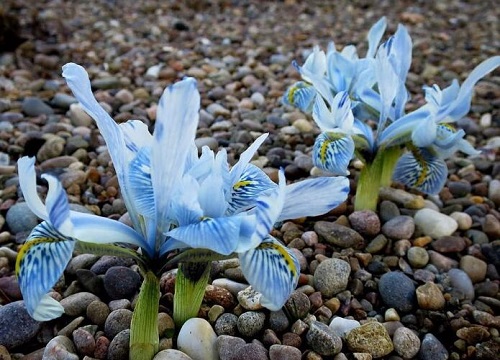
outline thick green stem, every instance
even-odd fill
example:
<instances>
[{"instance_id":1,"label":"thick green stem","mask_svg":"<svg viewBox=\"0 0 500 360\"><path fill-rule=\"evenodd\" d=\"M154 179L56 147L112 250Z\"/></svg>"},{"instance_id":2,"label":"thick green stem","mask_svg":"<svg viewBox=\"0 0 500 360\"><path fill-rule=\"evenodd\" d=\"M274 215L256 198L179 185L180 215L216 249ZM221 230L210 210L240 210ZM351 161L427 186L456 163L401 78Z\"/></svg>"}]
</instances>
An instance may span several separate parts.
<instances>
[{"instance_id":1,"label":"thick green stem","mask_svg":"<svg viewBox=\"0 0 500 360\"><path fill-rule=\"evenodd\" d=\"M151 360L157 352L159 344L158 323L158 315L160 292L159 281L156 275L152 272L148 271L145 276L133 314L132 318L130 338L130 347L129 360Z\"/></svg>"},{"instance_id":2,"label":"thick green stem","mask_svg":"<svg viewBox=\"0 0 500 360\"><path fill-rule=\"evenodd\" d=\"M355 210L371 210L375 211L377 207L379 192L381 186L390 186L394 168L401 153L400 148L391 148L383 150L379 150L376 155L372 163L367 163L361 171L357 186L355 202Z\"/></svg>"},{"instance_id":3,"label":"thick green stem","mask_svg":"<svg viewBox=\"0 0 500 360\"><path fill-rule=\"evenodd\" d=\"M177 327L180 328L184 322L189 319L197 316L204 296L206 285L207 285L210 273L211 263L209 262L183 262L179 265L176 277L174 299L174 309L173 311L174 321Z\"/></svg>"}]
</instances>

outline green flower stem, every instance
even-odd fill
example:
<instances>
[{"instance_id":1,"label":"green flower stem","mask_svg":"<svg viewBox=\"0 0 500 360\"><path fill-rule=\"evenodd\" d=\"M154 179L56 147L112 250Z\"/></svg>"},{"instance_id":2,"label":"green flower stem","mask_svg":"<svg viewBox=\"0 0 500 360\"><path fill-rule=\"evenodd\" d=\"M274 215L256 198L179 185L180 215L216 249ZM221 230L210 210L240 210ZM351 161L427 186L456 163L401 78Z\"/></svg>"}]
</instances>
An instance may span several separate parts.
<instances>
[{"instance_id":1,"label":"green flower stem","mask_svg":"<svg viewBox=\"0 0 500 360\"><path fill-rule=\"evenodd\" d=\"M401 154L401 149L397 148L390 148L383 150L379 150L376 155L372 163L366 163L360 174L357 186L355 201L355 210L371 210L375 211L377 207L379 192L381 186L390 187L393 172L396 164Z\"/></svg>"},{"instance_id":2,"label":"green flower stem","mask_svg":"<svg viewBox=\"0 0 500 360\"><path fill-rule=\"evenodd\" d=\"M130 338L130 348L129 359L138 360L151 360L158 351L159 344L158 323L158 315L160 291L159 281L157 277L152 271L148 271L145 276L133 314L132 318Z\"/></svg>"},{"instance_id":3,"label":"green flower stem","mask_svg":"<svg viewBox=\"0 0 500 360\"><path fill-rule=\"evenodd\" d=\"M210 262L182 262L179 265L176 277L175 286L173 316L176 327L180 328L184 322L189 319L197 316L205 293L205 289L209 279L211 264Z\"/></svg>"}]
</instances>

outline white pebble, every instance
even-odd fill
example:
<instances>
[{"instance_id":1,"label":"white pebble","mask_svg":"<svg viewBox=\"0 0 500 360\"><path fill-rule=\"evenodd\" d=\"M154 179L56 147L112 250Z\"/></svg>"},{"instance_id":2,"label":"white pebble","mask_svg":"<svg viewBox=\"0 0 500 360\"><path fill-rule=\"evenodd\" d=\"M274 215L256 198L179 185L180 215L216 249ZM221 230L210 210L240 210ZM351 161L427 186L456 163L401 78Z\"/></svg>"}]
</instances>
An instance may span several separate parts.
<instances>
[{"instance_id":1,"label":"white pebble","mask_svg":"<svg viewBox=\"0 0 500 360\"><path fill-rule=\"evenodd\" d=\"M456 231L458 227L457 221L449 216L441 213L431 209L425 208L420 210L415 214L414 218L415 224L420 231L425 235L434 238L439 238L439 237L452 235L454 231Z\"/></svg>"},{"instance_id":2,"label":"white pebble","mask_svg":"<svg viewBox=\"0 0 500 360\"><path fill-rule=\"evenodd\" d=\"M359 322L355 320L347 319L340 317L335 317L331 322L329 326L333 331L336 335L344 339L351 330L360 326Z\"/></svg>"},{"instance_id":3,"label":"white pebble","mask_svg":"<svg viewBox=\"0 0 500 360\"><path fill-rule=\"evenodd\" d=\"M194 360L218 360L218 355L215 344L217 336L208 321L200 318L191 318L185 322L180 331L178 336L177 343L178 349L189 356Z\"/></svg>"}]
</instances>

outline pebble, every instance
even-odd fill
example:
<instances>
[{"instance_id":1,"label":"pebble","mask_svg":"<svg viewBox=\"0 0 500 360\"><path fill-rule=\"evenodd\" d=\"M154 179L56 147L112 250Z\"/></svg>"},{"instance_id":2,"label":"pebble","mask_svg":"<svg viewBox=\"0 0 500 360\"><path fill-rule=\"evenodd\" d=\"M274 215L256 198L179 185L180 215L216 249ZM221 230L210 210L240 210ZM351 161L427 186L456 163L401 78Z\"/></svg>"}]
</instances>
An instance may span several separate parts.
<instances>
[{"instance_id":1,"label":"pebble","mask_svg":"<svg viewBox=\"0 0 500 360\"><path fill-rule=\"evenodd\" d=\"M72 334L73 342L79 354L89 356L93 356L95 349L95 341L94 336L83 328L77 328Z\"/></svg>"},{"instance_id":2,"label":"pebble","mask_svg":"<svg viewBox=\"0 0 500 360\"><path fill-rule=\"evenodd\" d=\"M500 206L500 180L496 179L494 179L489 183L488 190L488 198L494 202L499 208Z\"/></svg>"},{"instance_id":3,"label":"pebble","mask_svg":"<svg viewBox=\"0 0 500 360\"><path fill-rule=\"evenodd\" d=\"M15 301L0 307L0 344L8 348L8 349L29 343L34 338L41 328L42 323L35 320L29 315L23 301Z\"/></svg>"},{"instance_id":4,"label":"pebble","mask_svg":"<svg viewBox=\"0 0 500 360\"><path fill-rule=\"evenodd\" d=\"M378 287L382 299L387 306L392 307L401 312L408 312L413 309L415 301L415 287L411 279L407 277L404 273L397 271L389 272L381 276Z\"/></svg>"},{"instance_id":5,"label":"pebble","mask_svg":"<svg viewBox=\"0 0 500 360\"><path fill-rule=\"evenodd\" d=\"M238 316L232 313L225 313L220 315L215 322L214 328L217 335L222 336L220 335L225 335L236 336L238 328L237 327L238 320Z\"/></svg>"},{"instance_id":6,"label":"pebble","mask_svg":"<svg viewBox=\"0 0 500 360\"><path fill-rule=\"evenodd\" d=\"M253 311L245 312L238 317L237 326L238 330L240 334L246 337L253 337L263 329L266 317L264 313L260 312Z\"/></svg>"},{"instance_id":7,"label":"pebble","mask_svg":"<svg viewBox=\"0 0 500 360\"><path fill-rule=\"evenodd\" d=\"M319 221L314 224L314 228L315 232L329 244L343 248L347 248L360 249L364 248L365 244L363 237L359 233L352 229L348 227L338 224L330 222L323 221Z\"/></svg>"},{"instance_id":8,"label":"pebble","mask_svg":"<svg viewBox=\"0 0 500 360\"><path fill-rule=\"evenodd\" d=\"M63 306L65 314L71 316L79 316L85 314L86 310L90 303L94 301L100 299L95 295L88 292L80 292L69 296L61 300L60 303Z\"/></svg>"},{"instance_id":9,"label":"pebble","mask_svg":"<svg viewBox=\"0 0 500 360\"><path fill-rule=\"evenodd\" d=\"M138 292L142 282L139 274L127 267L119 266L114 266L107 270L104 277L104 288L111 299L118 299L129 298Z\"/></svg>"},{"instance_id":10,"label":"pebble","mask_svg":"<svg viewBox=\"0 0 500 360\"><path fill-rule=\"evenodd\" d=\"M254 290L250 287L238 292L237 297L239 303L244 309L249 310L259 310L263 308L260 302L261 300L262 294Z\"/></svg>"},{"instance_id":11,"label":"pebble","mask_svg":"<svg viewBox=\"0 0 500 360\"><path fill-rule=\"evenodd\" d=\"M36 117L34 116L47 115L52 115L55 111L41 99L37 97L26 97L23 101L21 105L22 110L26 115Z\"/></svg>"},{"instance_id":12,"label":"pebble","mask_svg":"<svg viewBox=\"0 0 500 360\"><path fill-rule=\"evenodd\" d=\"M29 209L27 203L23 202L18 202L9 208L5 217L6 223L12 233L15 234L23 232L30 232L34 227L38 225L39 221L38 217Z\"/></svg>"},{"instance_id":13,"label":"pebble","mask_svg":"<svg viewBox=\"0 0 500 360\"><path fill-rule=\"evenodd\" d=\"M495 240L500 238L500 222L495 216L491 214L487 214L485 217L482 227L483 232L487 235L490 239Z\"/></svg>"},{"instance_id":14,"label":"pebble","mask_svg":"<svg viewBox=\"0 0 500 360\"><path fill-rule=\"evenodd\" d=\"M63 93L56 93L52 99L51 104L56 107L63 109L69 109L70 105L78 102L78 100L73 96Z\"/></svg>"},{"instance_id":15,"label":"pebble","mask_svg":"<svg viewBox=\"0 0 500 360\"><path fill-rule=\"evenodd\" d=\"M458 262L455 260L445 256L437 252L432 250L428 250L428 252L430 259L430 263L434 266L439 270L445 272L455 267L458 267Z\"/></svg>"},{"instance_id":16,"label":"pebble","mask_svg":"<svg viewBox=\"0 0 500 360\"><path fill-rule=\"evenodd\" d=\"M98 275L102 275L106 273L108 269L114 266L123 266L128 267L134 264L134 260L130 258L118 257L105 255L101 257L91 266L90 270Z\"/></svg>"},{"instance_id":17,"label":"pebble","mask_svg":"<svg viewBox=\"0 0 500 360\"><path fill-rule=\"evenodd\" d=\"M427 282L426 284L419 286L416 290L416 295L418 304L421 309L428 310L440 310L444 308L445 304L445 299L439 287L435 283L431 282Z\"/></svg>"},{"instance_id":18,"label":"pebble","mask_svg":"<svg viewBox=\"0 0 500 360\"><path fill-rule=\"evenodd\" d=\"M413 268L422 268L428 264L429 260L429 255L425 249L420 247L415 247L415 246L408 249L407 254L408 261Z\"/></svg>"},{"instance_id":19,"label":"pebble","mask_svg":"<svg viewBox=\"0 0 500 360\"><path fill-rule=\"evenodd\" d=\"M416 227L425 235L436 239L443 236L449 236L453 234L458 228L458 224L456 220L447 215L441 213L434 210L425 208L420 210L415 214L414 219Z\"/></svg>"},{"instance_id":20,"label":"pebble","mask_svg":"<svg viewBox=\"0 0 500 360\"><path fill-rule=\"evenodd\" d=\"M346 261L339 259L333 258L331 259L326 259L319 264L314 273L314 285L317 290L321 292L324 297L331 297L347 288L351 267Z\"/></svg>"},{"instance_id":21,"label":"pebble","mask_svg":"<svg viewBox=\"0 0 500 360\"><path fill-rule=\"evenodd\" d=\"M271 311L269 315L269 321L268 319L269 328L278 333L281 333L285 331L290 326L290 322L287 317L283 310L279 310L277 311Z\"/></svg>"},{"instance_id":22,"label":"pebble","mask_svg":"<svg viewBox=\"0 0 500 360\"><path fill-rule=\"evenodd\" d=\"M427 333L421 343L420 351L418 356L422 360L447 360L449 356L448 352L442 343L431 333Z\"/></svg>"},{"instance_id":23,"label":"pebble","mask_svg":"<svg viewBox=\"0 0 500 360\"><path fill-rule=\"evenodd\" d=\"M470 345L475 345L484 342L490 338L490 334L486 327L478 326L473 326L469 327L464 327L456 331L457 337L466 341Z\"/></svg>"},{"instance_id":24,"label":"pebble","mask_svg":"<svg viewBox=\"0 0 500 360\"><path fill-rule=\"evenodd\" d=\"M400 216L400 211L397 205L394 203L390 201L385 200L380 203L379 210L380 219L384 222L384 223L398 216Z\"/></svg>"},{"instance_id":25,"label":"pebble","mask_svg":"<svg viewBox=\"0 0 500 360\"><path fill-rule=\"evenodd\" d=\"M373 321L364 324L350 331L346 338L347 345L352 351L357 352L367 353L371 354L373 358L379 358L389 354L394 348L390 337L386 329L382 324Z\"/></svg>"},{"instance_id":26,"label":"pebble","mask_svg":"<svg viewBox=\"0 0 500 360\"><path fill-rule=\"evenodd\" d=\"M394 349L398 355L405 359L411 359L415 357L420 349L421 343L419 337L415 333L415 332L405 327L399 327L394 333L393 337L393 341Z\"/></svg>"},{"instance_id":27,"label":"pebble","mask_svg":"<svg viewBox=\"0 0 500 360\"><path fill-rule=\"evenodd\" d=\"M238 337L231 336L225 335L220 335L216 340L216 349L219 356L220 360L231 360L235 352L242 348L246 344L244 340Z\"/></svg>"},{"instance_id":28,"label":"pebble","mask_svg":"<svg viewBox=\"0 0 500 360\"><path fill-rule=\"evenodd\" d=\"M130 334L130 329L125 329L116 334L113 338L109 345L108 349L107 360L123 360L129 358Z\"/></svg>"},{"instance_id":29,"label":"pebble","mask_svg":"<svg viewBox=\"0 0 500 360\"><path fill-rule=\"evenodd\" d=\"M217 151L219 146L218 142L215 138L211 137L201 137L203 138L199 138L195 139L195 144L199 152L205 146L214 151Z\"/></svg>"},{"instance_id":30,"label":"pebble","mask_svg":"<svg viewBox=\"0 0 500 360\"><path fill-rule=\"evenodd\" d=\"M359 321L351 319L347 319L342 317L335 317L331 322L329 326L333 331L336 335L344 339L351 330L355 328L360 326L360 325Z\"/></svg>"},{"instance_id":31,"label":"pebble","mask_svg":"<svg viewBox=\"0 0 500 360\"><path fill-rule=\"evenodd\" d=\"M191 318L183 324L179 332L177 340L177 345L178 349L189 356L194 360L217 360L218 356L216 344L217 336L209 322L200 318Z\"/></svg>"},{"instance_id":32,"label":"pebble","mask_svg":"<svg viewBox=\"0 0 500 360\"><path fill-rule=\"evenodd\" d=\"M318 321L312 321L309 326L309 329L306 336L307 341L314 351L321 355L328 356L332 356L340 352L342 348L342 341L340 337L334 333L332 329L325 324Z\"/></svg>"},{"instance_id":33,"label":"pebble","mask_svg":"<svg viewBox=\"0 0 500 360\"><path fill-rule=\"evenodd\" d=\"M443 236L435 240L431 243L431 247L435 250L441 253L456 253L460 252L464 250L466 246L466 241L462 237L454 236Z\"/></svg>"},{"instance_id":34,"label":"pebble","mask_svg":"<svg viewBox=\"0 0 500 360\"><path fill-rule=\"evenodd\" d=\"M473 300L475 296L474 288L471 280L469 276L463 270L457 269L451 269L448 273L450 280L453 292L458 293L462 297L466 299Z\"/></svg>"},{"instance_id":35,"label":"pebble","mask_svg":"<svg viewBox=\"0 0 500 360\"><path fill-rule=\"evenodd\" d=\"M470 229L473 223L473 221L470 215L466 213L462 212L454 212L450 214L450 217L454 219L457 222L459 231L460 230L466 230Z\"/></svg>"},{"instance_id":36,"label":"pebble","mask_svg":"<svg viewBox=\"0 0 500 360\"><path fill-rule=\"evenodd\" d=\"M415 223L412 217L404 215L400 215L402 216L397 216L386 222L382 227L382 233L386 236L393 239L410 239L413 234L415 230Z\"/></svg>"},{"instance_id":37,"label":"pebble","mask_svg":"<svg viewBox=\"0 0 500 360\"><path fill-rule=\"evenodd\" d=\"M369 242L365 249L365 251L371 254L375 254L380 252L385 248L388 243L388 241L387 237L382 234L378 234L374 239Z\"/></svg>"},{"instance_id":38,"label":"pebble","mask_svg":"<svg viewBox=\"0 0 500 360\"><path fill-rule=\"evenodd\" d=\"M268 356L267 351L264 347L256 343L250 343L244 345L235 351L231 359L234 360L268 360Z\"/></svg>"},{"instance_id":39,"label":"pebble","mask_svg":"<svg viewBox=\"0 0 500 360\"><path fill-rule=\"evenodd\" d=\"M300 350L294 347L285 345L276 344L269 347L269 356L270 360L284 360L282 359L291 360L301 360L302 354Z\"/></svg>"},{"instance_id":40,"label":"pebble","mask_svg":"<svg viewBox=\"0 0 500 360\"><path fill-rule=\"evenodd\" d=\"M477 283L485 280L487 269L487 263L480 259L470 255L464 255L460 260L460 269L464 271L469 277L473 283Z\"/></svg>"},{"instance_id":41,"label":"pebble","mask_svg":"<svg viewBox=\"0 0 500 360\"><path fill-rule=\"evenodd\" d=\"M178 350L174 349L167 349L159 352L154 356L153 360L193 360L193 359L184 353Z\"/></svg>"},{"instance_id":42,"label":"pebble","mask_svg":"<svg viewBox=\"0 0 500 360\"><path fill-rule=\"evenodd\" d=\"M306 294L300 291L296 290L291 294L289 298L285 304L285 307L289 315L293 319L302 319L306 317L311 307L310 299Z\"/></svg>"},{"instance_id":43,"label":"pebble","mask_svg":"<svg viewBox=\"0 0 500 360\"><path fill-rule=\"evenodd\" d=\"M349 221L353 229L362 235L371 237L377 235L380 231L381 224L378 215L374 211L368 210L364 210L362 211L355 211L348 216Z\"/></svg>"},{"instance_id":44,"label":"pebble","mask_svg":"<svg viewBox=\"0 0 500 360\"><path fill-rule=\"evenodd\" d=\"M116 335L124 330L129 329L132 319L132 311L125 309L118 309L111 312L105 322L104 329L106 336L111 339L115 337Z\"/></svg>"},{"instance_id":45,"label":"pebble","mask_svg":"<svg viewBox=\"0 0 500 360\"><path fill-rule=\"evenodd\" d=\"M73 343L69 338L65 336L59 335L50 340L46 346L44 350L42 360L56 359L73 360L77 360L80 358L76 354L76 350Z\"/></svg>"},{"instance_id":46,"label":"pebble","mask_svg":"<svg viewBox=\"0 0 500 360\"><path fill-rule=\"evenodd\" d=\"M76 127L80 126L85 127L90 127L93 123L93 119L87 114L83 108L80 103L75 103L70 105L70 109L68 114L72 125Z\"/></svg>"}]
</instances>

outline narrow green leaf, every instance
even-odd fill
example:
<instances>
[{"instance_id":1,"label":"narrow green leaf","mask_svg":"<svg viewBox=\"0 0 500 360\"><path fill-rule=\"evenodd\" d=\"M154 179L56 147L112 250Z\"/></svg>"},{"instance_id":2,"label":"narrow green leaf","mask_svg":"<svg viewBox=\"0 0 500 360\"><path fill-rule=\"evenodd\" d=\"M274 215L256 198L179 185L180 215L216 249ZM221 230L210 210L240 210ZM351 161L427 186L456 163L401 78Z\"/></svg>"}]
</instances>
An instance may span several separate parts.
<instances>
[{"instance_id":1,"label":"narrow green leaf","mask_svg":"<svg viewBox=\"0 0 500 360\"><path fill-rule=\"evenodd\" d=\"M129 360L151 360L158 351L159 344L158 323L158 314L160 293L159 280L153 272L149 271L145 275L144 281L141 287L138 299L132 317L130 339L130 347Z\"/></svg>"},{"instance_id":2,"label":"narrow green leaf","mask_svg":"<svg viewBox=\"0 0 500 360\"><path fill-rule=\"evenodd\" d=\"M196 317L200 308L208 281L210 273L211 263L209 262L181 262L176 277L174 299L174 308L173 312L175 325L180 328L184 322L191 318Z\"/></svg>"},{"instance_id":3,"label":"narrow green leaf","mask_svg":"<svg viewBox=\"0 0 500 360\"><path fill-rule=\"evenodd\" d=\"M99 244L81 241L77 241L75 246L75 250L82 253L88 253L98 255L107 255L112 256L134 258L140 266L145 267L146 263L146 259L136 251L132 249L120 246L113 244Z\"/></svg>"}]
</instances>

